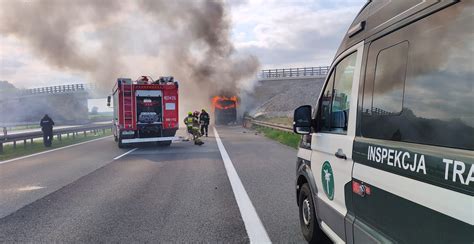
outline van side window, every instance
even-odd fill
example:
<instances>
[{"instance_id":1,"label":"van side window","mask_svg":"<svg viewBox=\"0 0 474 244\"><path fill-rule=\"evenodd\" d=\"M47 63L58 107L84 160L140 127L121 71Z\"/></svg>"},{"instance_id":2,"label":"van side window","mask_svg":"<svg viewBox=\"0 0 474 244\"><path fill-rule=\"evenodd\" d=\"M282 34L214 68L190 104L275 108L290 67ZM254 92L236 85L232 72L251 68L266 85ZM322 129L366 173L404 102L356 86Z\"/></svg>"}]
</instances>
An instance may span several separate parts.
<instances>
[{"instance_id":1,"label":"van side window","mask_svg":"<svg viewBox=\"0 0 474 244\"><path fill-rule=\"evenodd\" d=\"M472 77L474 77L474 51L473 33L468 31L474 19L473 15L466 8L450 16L432 15L374 41L370 44L368 55L363 97L361 125L361 132L364 137L424 144L464 149L474 150L474 94Z\"/></svg>"},{"instance_id":2,"label":"van side window","mask_svg":"<svg viewBox=\"0 0 474 244\"><path fill-rule=\"evenodd\" d=\"M350 106L352 86L354 75L357 54L354 52L345 58L337 64L330 77L328 80L326 87L321 97L318 122L320 128L319 132L326 132L342 134L347 133L347 129L349 117Z\"/></svg>"},{"instance_id":3,"label":"van side window","mask_svg":"<svg viewBox=\"0 0 474 244\"><path fill-rule=\"evenodd\" d=\"M317 123L320 128L319 132L320 131L326 131L326 132L331 130L330 119L331 108L332 102L333 93L334 77L334 72L333 72L328 80L326 87L324 91L321 96L319 112L318 123Z\"/></svg>"},{"instance_id":4,"label":"van side window","mask_svg":"<svg viewBox=\"0 0 474 244\"><path fill-rule=\"evenodd\" d=\"M371 106L371 113L381 113L389 115L393 115L402 113L403 97L406 73L406 67L408 55L408 42L405 41L396 45L380 51L376 60L376 67L374 83L373 98Z\"/></svg>"}]
</instances>

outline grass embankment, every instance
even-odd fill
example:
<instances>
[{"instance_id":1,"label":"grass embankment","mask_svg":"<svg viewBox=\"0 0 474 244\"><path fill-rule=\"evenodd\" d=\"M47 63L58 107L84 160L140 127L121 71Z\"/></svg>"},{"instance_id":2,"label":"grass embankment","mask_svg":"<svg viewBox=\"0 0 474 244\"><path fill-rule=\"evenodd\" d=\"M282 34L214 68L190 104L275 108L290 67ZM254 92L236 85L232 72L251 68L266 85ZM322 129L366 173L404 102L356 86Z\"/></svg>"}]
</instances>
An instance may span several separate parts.
<instances>
[{"instance_id":1,"label":"grass embankment","mask_svg":"<svg viewBox=\"0 0 474 244\"><path fill-rule=\"evenodd\" d=\"M23 141L18 141L15 149L12 144L4 144L3 149L3 153L0 153L0 161L11 159L36 153L66 146L95 139L102 137L108 136L112 134L110 129L104 132L103 134L102 130L98 131L96 135L92 133L88 132L85 138L83 133L80 133L73 138L71 134L68 139L66 135L63 135L61 141L55 136L51 147L44 147L42 139L35 139L32 144L28 139L26 145L23 144Z\"/></svg>"},{"instance_id":2,"label":"grass embankment","mask_svg":"<svg viewBox=\"0 0 474 244\"><path fill-rule=\"evenodd\" d=\"M271 139L275 140L283 144L294 148L297 149L301 138L301 136L293 133L278 130L266 127L255 125L254 124L254 128L258 131L263 134L267 137Z\"/></svg>"}]
</instances>

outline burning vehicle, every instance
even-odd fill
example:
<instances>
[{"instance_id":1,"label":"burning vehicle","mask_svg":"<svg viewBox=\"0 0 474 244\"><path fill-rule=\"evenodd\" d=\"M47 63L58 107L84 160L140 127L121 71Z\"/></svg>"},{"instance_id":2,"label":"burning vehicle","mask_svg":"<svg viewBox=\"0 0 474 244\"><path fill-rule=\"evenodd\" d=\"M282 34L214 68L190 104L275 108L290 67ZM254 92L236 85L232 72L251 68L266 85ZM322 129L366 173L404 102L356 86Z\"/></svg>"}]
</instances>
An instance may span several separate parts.
<instances>
[{"instance_id":1,"label":"burning vehicle","mask_svg":"<svg viewBox=\"0 0 474 244\"><path fill-rule=\"evenodd\" d=\"M114 111L113 130L114 137L120 148L124 147L124 144L146 142L155 142L160 145L170 145L174 139L179 126L178 113L178 82L172 77L161 77L156 81L146 76L142 76L139 80L133 81L128 78L119 78L113 88L113 107ZM109 95L108 100L108 106L110 106L111 98Z\"/></svg>"},{"instance_id":2,"label":"burning vehicle","mask_svg":"<svg viewBox=\"0 0 474 244\"><path fill-rule=\"evenodd\" d=\"M238 100L237 96L214 96L212 99L212 106L214 111L215 123L217 125L226 125L228 124L237 122L237 114Z\"/></svg>"}]
</instances>

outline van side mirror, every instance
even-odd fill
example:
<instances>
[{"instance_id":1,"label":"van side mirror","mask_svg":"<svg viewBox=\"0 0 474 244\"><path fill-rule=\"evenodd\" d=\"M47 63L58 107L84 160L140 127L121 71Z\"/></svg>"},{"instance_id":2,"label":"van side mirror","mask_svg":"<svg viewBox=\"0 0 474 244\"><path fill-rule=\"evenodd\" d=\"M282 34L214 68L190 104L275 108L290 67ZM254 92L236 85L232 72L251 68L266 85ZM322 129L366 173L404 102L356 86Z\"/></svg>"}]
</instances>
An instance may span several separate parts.
<instances>
[{"instance_id":1,"label":"van side mirror","mask_svg":"<svg viewBox=\"0 0 474 244\"><path fill-rule=\"evenodd\" d=\"M111 105L111 96L108 96L107 99L107 106L110 107Z\"/></svg>"},{"instance_id":2,"label":"van side mirror","mask_svg":"<svg viewBox=\"0 0 474 244\"><path fill-rule=\"evenodd\" d=\"M305 135L310 134L311 132L312 116L312 107L309 105L304 105L299 107L294 111L293 124L293 131L298 134Z\"/></svg>"}]
</instances>

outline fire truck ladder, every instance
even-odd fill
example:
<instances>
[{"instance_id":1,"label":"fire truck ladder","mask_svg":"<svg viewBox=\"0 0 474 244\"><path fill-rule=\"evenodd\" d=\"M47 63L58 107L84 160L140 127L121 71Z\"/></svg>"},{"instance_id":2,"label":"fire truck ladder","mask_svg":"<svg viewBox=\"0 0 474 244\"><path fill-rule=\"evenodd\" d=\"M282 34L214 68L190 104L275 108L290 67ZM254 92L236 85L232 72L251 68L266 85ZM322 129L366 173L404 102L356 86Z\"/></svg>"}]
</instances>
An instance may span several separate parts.
<instances>
[{"instance_id":1,"label":"fire truck ladder","mask_svg":"<svg viewBox=\"0 0 474 244\"><path fill-rule=\"evenodd\" d=\"M127 129L132 129L134 126L134 94L133 90L134 90L133 82L129 83L128 85L125 81L123 84L122 82L123 90L123 97L122 95L123 101L123 108L124 128Z\"/></svg>"}]
</instances>

